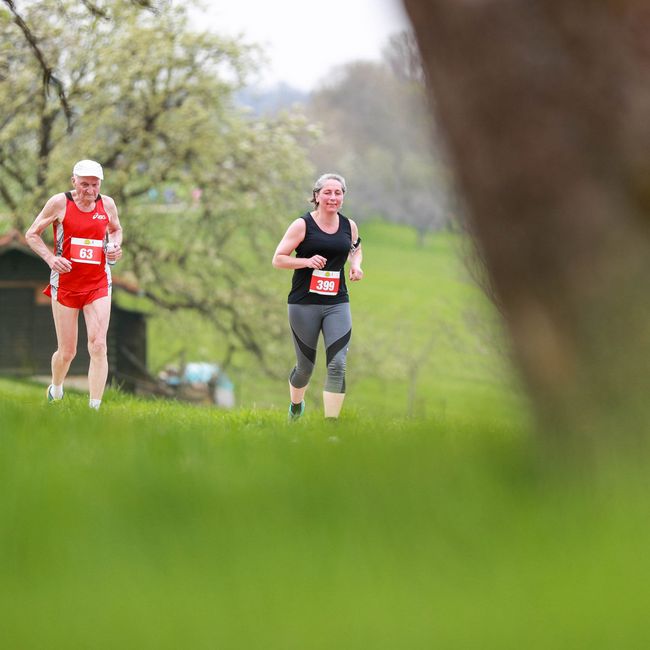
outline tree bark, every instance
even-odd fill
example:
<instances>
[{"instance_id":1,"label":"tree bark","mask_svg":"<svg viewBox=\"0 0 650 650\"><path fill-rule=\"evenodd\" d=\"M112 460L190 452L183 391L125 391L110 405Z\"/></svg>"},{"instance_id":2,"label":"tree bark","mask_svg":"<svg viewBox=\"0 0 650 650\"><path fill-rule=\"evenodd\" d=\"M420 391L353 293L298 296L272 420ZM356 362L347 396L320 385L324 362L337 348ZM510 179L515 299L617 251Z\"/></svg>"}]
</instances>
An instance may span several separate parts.
<instances>
[{"instance_id":1,"label":"tree bark","mask_svg":"<svg viewBox=\"0 0 650 650\"><path fill-rule=\"evenodd\" d=\"M589 0L402 0L416 33L438 124L443 130L474 231L511 335L514 352L546 437L558 440L642 440L650 421L650 290L650 76L650 9L640 0L597 1Z\"/></svg>"}]
</instances>

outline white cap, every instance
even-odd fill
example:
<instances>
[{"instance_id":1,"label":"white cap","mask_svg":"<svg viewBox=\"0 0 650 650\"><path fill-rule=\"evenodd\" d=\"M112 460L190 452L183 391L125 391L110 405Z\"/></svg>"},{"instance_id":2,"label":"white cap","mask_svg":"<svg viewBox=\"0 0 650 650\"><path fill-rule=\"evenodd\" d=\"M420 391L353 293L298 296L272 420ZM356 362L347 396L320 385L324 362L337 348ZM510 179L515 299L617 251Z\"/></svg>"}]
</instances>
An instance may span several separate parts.
<instances>
[{"instance_id":1,"label":"white cap","mask_svg":"<svg viewBox=\"0 0 650 650\"><path fill-rule=\"evenodd\" d=\"M103 171L102 167L99 163L92 160L80 160L74 166L73 171L73 175L81 177L88 176L96 177L103 181Z\"/></svg>"}]
</instances>

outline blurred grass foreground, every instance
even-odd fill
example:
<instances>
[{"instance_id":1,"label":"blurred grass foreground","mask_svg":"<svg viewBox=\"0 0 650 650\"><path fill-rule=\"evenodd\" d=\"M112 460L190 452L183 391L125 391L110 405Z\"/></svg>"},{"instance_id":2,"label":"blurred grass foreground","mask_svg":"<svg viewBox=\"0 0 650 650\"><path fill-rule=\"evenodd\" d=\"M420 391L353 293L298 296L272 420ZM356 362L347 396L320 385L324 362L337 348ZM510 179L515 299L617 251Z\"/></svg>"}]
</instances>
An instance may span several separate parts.
<instances>
[{"instance_id":1,"label":"blurred grass foreground","mask_svg":"<svg viewBox=\"0 0 650 650\"><path fill-rule=\"evenodd\" d=\"M0 379L0 640L6 649L217 649L500 649L649 648L650 628L647 618L650 526L645 467L603 466L598 481L566 472L552 474L535 460L534 447L519 419L371 419L350 411L333 427L313 413L298 425L286 424L284 410L222 412L176 403L140 400L109 390L102 413L88 412L85 397L71 392L60 405L43 404L43 387Z\"/></svg>"}]
</instances>

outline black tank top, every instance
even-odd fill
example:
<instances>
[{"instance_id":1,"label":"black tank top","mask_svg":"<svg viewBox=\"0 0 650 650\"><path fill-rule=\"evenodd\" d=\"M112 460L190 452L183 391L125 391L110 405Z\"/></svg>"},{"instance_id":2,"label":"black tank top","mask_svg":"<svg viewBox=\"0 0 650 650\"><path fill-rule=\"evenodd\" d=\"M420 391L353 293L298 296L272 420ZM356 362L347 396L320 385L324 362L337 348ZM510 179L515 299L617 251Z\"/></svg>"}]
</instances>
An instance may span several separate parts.
<instances>
[{"instance_id":1,"label":"black tank top","mask_svg":"<svg viewBox=\"0 0 650 650\"><path fill-rule=\"evenodd\" d=\"M292 281L292 287L288 297L288 304L318 304L325 305L349 302L349 297L345 281L344 266L349 254L352 243L351 227L349 219L339 213L339 227L336 233L328 234L319 228L309 212L302 216L306 224L306 231L304 239L296 248L296 257L308 258L318 254L326 258L327 262L323 271L340 273L338 292L332 295L324 295L310 290L310 285L315 289L313 274L314 270L310 268L295 269Z\"/></svg>"}]
</instances>

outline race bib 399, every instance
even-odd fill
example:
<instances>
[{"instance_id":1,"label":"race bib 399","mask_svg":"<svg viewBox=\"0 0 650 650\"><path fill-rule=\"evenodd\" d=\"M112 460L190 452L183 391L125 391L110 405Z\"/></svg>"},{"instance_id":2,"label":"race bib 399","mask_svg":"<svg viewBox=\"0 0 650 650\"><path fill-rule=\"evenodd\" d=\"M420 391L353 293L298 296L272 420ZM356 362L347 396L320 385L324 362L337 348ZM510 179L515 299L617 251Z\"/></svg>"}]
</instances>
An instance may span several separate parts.
<instances>
[{"instance_id":1,"label":"race bib 399","mask_svg":"<svg viewBox=\"0 0 650 650\"><path fill-rule=\"evenodd\" d=\"M322 295L333 296L337 295L340 283L340 271L335 271L313 270L310 285L309 292L316 293Z\"/></svg>"}]
</instances>

